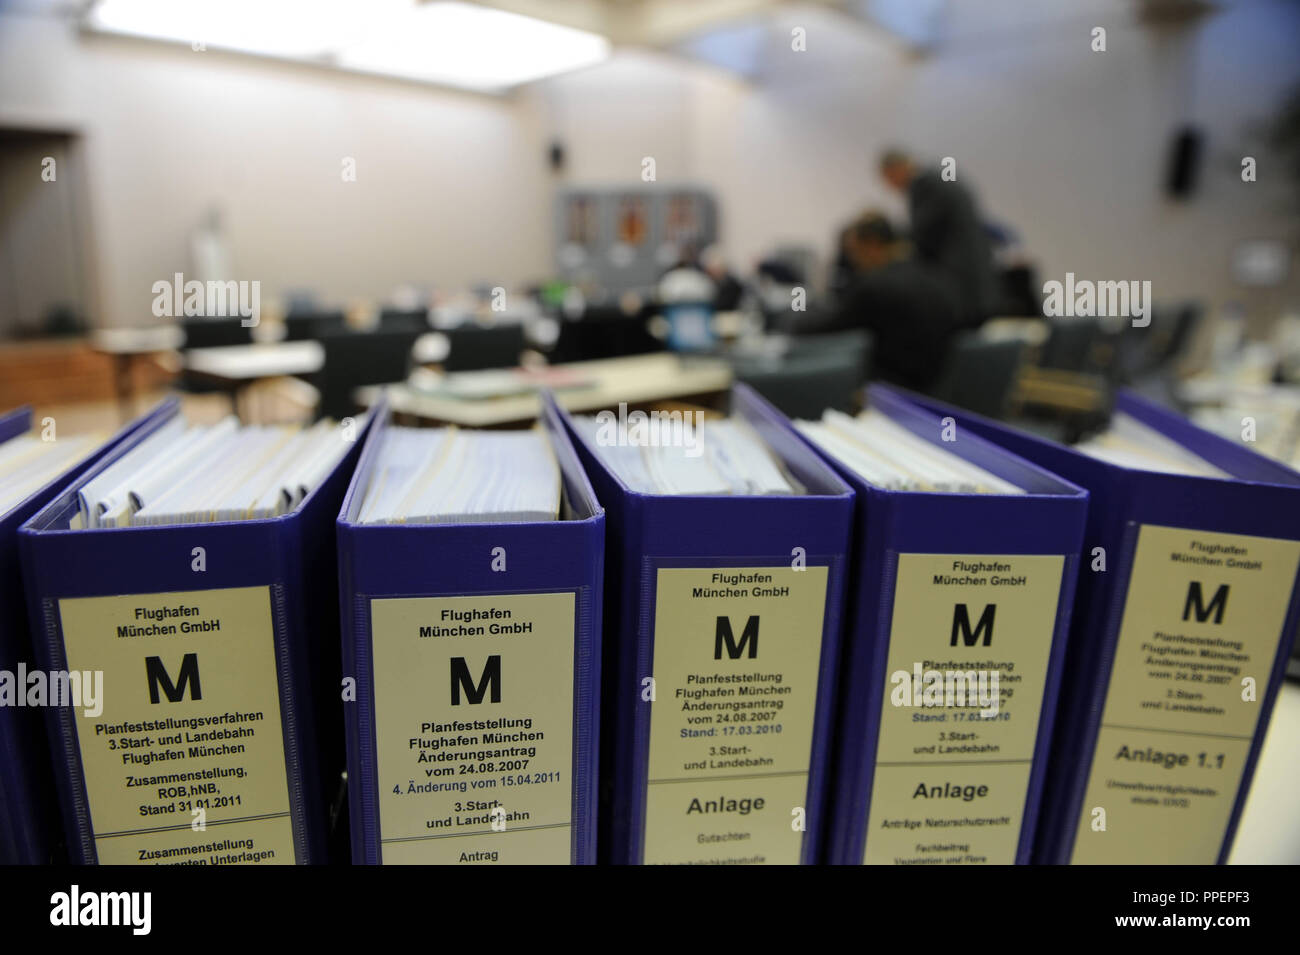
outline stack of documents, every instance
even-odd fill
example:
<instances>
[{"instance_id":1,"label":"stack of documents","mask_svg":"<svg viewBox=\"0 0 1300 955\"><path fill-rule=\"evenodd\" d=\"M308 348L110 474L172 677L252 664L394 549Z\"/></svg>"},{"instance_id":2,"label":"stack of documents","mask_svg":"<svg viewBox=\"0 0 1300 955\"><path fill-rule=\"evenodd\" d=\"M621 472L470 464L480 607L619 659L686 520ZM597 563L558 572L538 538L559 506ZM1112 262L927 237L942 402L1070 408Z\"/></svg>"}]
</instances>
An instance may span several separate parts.
<instances>
[{"instance_id":1,"label":"stack of documents","mask_svg":"<svg viewBox=\"0 0 1300 955\"><path fill-rule=\"evenodd\" d=\"M31 495L90 454L103 440L103 435L88 435L63 438L47 441L33 433L16 436L0 445L0 515L7 513Z\"/></svg>"},{"instance_id":2,"label":"stack of documents","mask_svg":"<svg viewBox=\"0 0 1300 955\"><path fill-rule=\"evenodd\" d=\"M880 412L869 409L855 417L833 410L827 410L819 422L797 421L795 427L818 447L870 484L887 490L971 494L1024 494L1022 489L919 436Z\"/></svg>"},{"instance_id":3,"label":"stack of documents","mask_svg":"<svg viewBox=\"0 0 1300 955\"><path fill-rule=\"evenodd\" d=\"M1224 478L1233 477L1185 447L1126 413L1117 412L1112 416L1108 429L1088 440L1075 446L1075 450L1111 464L1132 469L1193 476Z\"/></svg>"},{"instance_id":4,"label":"stack of documents","mask_svg":"<svg viewBox=\"0 0 1300 955\"><path fill-rule=\"evenodd\" d=\"M784 470L751 425L738 418L704 420L693 426L671 429L664 427L652 436L658 440L640 440L635 429L619 429L594 417L574 416L573 424L604 462L631 490L641 493L667 495L788 495L802 492L797 483Z\"/></svg>"},{"instance_id":5,"label":"stack of documents","mask_svg":"<svg viewBox=\"0 0 1300 955\"><path fill-rule=\"evenodd\" d=\"M538 429L517 432L467 431L457 428L414 428L390 427L384 434L359 517L359 523L462 523L552 521L558 518L561 493L560 469L545 435Z\"/></svg>"},{"instance_id":6,"label":"stack of documents","mask_svg":"<svg viewBox=\"0 0 1300 955\"><path fill-rule=\"evenodd\" d=\"M296 426L240 426L236 418L229 417L214 425L188 425L180 418L173 419L88 482L79 490L79 514L72 520L74 529L190 524L272 518L291 512L329 475L352 446L352 437L326 418L306 430Z\"/></svg>"}]
</instances>

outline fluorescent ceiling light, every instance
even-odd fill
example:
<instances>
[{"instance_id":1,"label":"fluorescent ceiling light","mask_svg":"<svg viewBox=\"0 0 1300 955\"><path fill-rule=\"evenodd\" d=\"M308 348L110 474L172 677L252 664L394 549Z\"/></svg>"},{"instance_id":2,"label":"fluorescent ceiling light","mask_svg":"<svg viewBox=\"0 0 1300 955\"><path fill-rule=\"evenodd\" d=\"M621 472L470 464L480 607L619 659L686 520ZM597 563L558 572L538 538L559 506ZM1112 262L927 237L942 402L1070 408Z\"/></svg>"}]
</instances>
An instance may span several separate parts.
<instances>
[{"instance_id":1,"label":"fluorescent ceiling light","mask_svg":"<svg viewBox=\"0 0 1300 955\"><path fill-rule=\"evenodd\" d=\"M610 44L603 36L492 8L463 2L435 2L419 6L410 16L393 18L358 41L343 47L337 62L345 68L447 84L482 91L499 91L522 83L601 62L608 57Z\"/></svg>"},{"instance_id":2,"label":"fluorescent ceiling light","mask_svg":"<svg viewBox=\"0 0 1300 955\"><path fill-rule=\"evenodd\" d=\"M204 47L295 59L326 57L394 15L413 12L416 0L102 0L90 10L86 22L92 29L192 45L202 43Z\"/></svg>"},{"instance_id":3,"label":"fluorescent ceiling light","mask_svg":"<svg viewBox=\"0 0 1300 955\"><path fill-rule=\"evenodd\" d=\"M325 61L346 69L496 93L518 84L604 61L611 46L603 36L476 4L457 2L420 3L416 0L99 0L86 15L86 25L94 30L295 60Z\"/></svg>"}]
</instances>

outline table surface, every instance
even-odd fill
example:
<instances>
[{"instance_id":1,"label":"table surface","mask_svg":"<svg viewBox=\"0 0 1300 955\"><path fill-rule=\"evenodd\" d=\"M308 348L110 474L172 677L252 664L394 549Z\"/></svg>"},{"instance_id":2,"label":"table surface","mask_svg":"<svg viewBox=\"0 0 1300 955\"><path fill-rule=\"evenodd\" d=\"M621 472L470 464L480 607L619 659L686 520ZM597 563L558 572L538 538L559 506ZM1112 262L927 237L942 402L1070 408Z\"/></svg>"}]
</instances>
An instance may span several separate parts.
<instances>
[{"instance_id":1,"label":"table surface","mask_svg":"<svg viewBox=\"0 0 1300 955\"><path fill-rule=\"evenodd\" d=\"M96 351L116 355L131 355L148 354L179 349L184 343L184 332L175 324L143 327L102 328L94 330L90 337L90 345Z\"/></svg>"},{"instance_id":2,"label":"table surface","mask_svg":"<svg viewBox=\"0 0 1300 955\"><path fill-rule=\"evenodd\" d=\"M660 353L552 366L585 381L580 385L554 389L555 397L562 406L571 411L586 411L616 406L621 402L633 404L727 391L732 382L732 371L726 363L715 359L682 359L673 354ZM499 397L468 399L426 392L404 383L358 389L358 400L368 407L376 402L381 392L387 391L390 408L397 413L470 427L485 427L529 420L539 416L541 405L537 393L504 395ZM462 379L475 373L461 373ZM499 374L499 369L484 374Z\"/></svg>"},{"instance_id":3,"label":"table surface","mask_svg":"<svg viewBox=\"0 0 1300 955\"><path fill-rule=\"evenodd\" d=\"M312 374L321 370L325 360L323 347L317 341L304 340L287 342L270 342L192 349L184 353L185 368L195 372L229 381L249 381L263 378ZM418 337L413 347L413 357L417 364L435 363L444 359L450 349L446 336L435 331Z\"/></svg>"},{"instance_id":4,"label":"table surface","mask_svg":"<svg viewBox=\"0 0 1300 955\"><path fill-rule=\"evenodd\" d=\"M324 366L324 349L318 342L306 340L290 342L263 343L191 349L184 354L184 366L192 371L213 377L236 381L291 375L312 374Z\"/></svg>"},{"instance_id":5,"label":"table surface","mask_svg":"<svg viewBox=\"0 0 1300 955\"><path fill-rule=\"evenodd\" d=\"M1284 682L1278 697L1229 859L1229 864L1300 864L1300 801L1296 795L1300 788L1300 683L1289 680Z\"/></svg>"}]
</instances>

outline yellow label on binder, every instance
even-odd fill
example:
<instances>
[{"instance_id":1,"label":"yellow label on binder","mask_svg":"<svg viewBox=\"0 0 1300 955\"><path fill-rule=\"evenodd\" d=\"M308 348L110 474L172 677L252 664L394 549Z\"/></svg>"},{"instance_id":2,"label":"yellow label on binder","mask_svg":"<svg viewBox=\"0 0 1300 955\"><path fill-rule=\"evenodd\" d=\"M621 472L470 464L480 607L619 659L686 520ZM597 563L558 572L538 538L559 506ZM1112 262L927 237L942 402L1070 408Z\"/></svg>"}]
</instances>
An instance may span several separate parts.
<instances>
[{"instance_id":1,"label":"yellow label on binder","mask_svg":"<svg viewBox=\"0 0 1300 955\"><path fill-rule=\"evenodd\" d=\"M1275 659L1300 558L1300 542L1148 525L1140 527L1101 724L1075 840L1072 863L1122 863L1212 864L1217 860L1259 719L1261 703Z\"/></svg>"},{"instance_id":2,"label":"yellow label on binder","mask_svg":"<svg viewBox=\"0 0 1300 955\"><path fill-rule=\"evenodd\" d=\"M452 597L380 598L371 601L381 860L387 864L568 864L572 858L573 729L575 596L573 592Z\"/></svg>"},{"instance_id":3,"label":"yellow label on binder","mask_svg":"<svg viewBox=\"0 0 1300 955\"><path fill-rule=\"evenodd\" d=\"M96 851L100 864L174 864L295 863L269 589L265 586L156 594L62 599L59 606L69 671L102 674L101 707L76 706L76 725Z\"/></svg>"},{"instance_id":4,"label":"yellow label on binder","mask_svg":"<svg viewBox=\"0 0 1300 955\"><path fill-rule=\"evenodd\" d=\"M658 572L654 632L653 686L644 849L645 863L798 863L800 859L828 579L827 567L810 566L803 570L786 567L661 568Z\"/></svg>"},{"instance_id":5,"label":"yellow label on binder","mask_svg":"<svg viewBox=\"0 0 1300 955\"><path fill-rule=\"evenodd\" d=\"M1018 845L1058 609L1064 558L1058 555L943 555L900 554L863 862L869 864L1012 864Z\"/></svg>"}]
</instances>

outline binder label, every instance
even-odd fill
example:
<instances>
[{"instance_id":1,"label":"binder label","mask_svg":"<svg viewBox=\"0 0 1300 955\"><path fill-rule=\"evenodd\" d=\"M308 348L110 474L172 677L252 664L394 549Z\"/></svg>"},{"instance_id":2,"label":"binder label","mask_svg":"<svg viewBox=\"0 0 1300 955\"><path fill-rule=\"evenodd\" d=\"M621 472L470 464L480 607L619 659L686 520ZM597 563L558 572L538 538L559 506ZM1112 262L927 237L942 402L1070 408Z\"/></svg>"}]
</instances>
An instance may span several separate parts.
<instances>
[{"instance_id":1,"label":"binder label","mask_svg":"<svg viewBox=\"0 0 1300 955\"><path fill-rule=\"evenodd\" d=\"M446 597L378 598L371 600L380 837L384 864L568 864L571 860L575 622L574 592Z\"/></svg>"},{"instance_id":2,"label":"binder label","mask_svg":"<svg viewBox=\"0 0 1300 955\"><path fill-rule=\"evenodd\" d=\"M1217 861L1259 719L1260 709L1283 631L1288 604L1300 561L1300 542L1149 525L1140 526L1110 680L1072 854L1073 863L1127 863L1211 864Z\"/></svg>"},{"instance_id":3,"label":"binder label","mask_svg":"<svg viewBox=\"0 0 1300 955\"><path fill-rule=\"evenodd\" d=\"M1054 555L954 555L899 554L880 724L863 860L864 864L1013 864L1016 857L1059 602L1064 556Z\"/></svg>"},{"instance_id":4,"label":"binder label","mask_svg":"<svg viewBox=\"0 0 1300 955\"><path fill-rule=\"evenodd\" d=\"M61 599L59 607L69 668L104 672L103 710L94 718L77 709L76 723L96 853L101 864L293 864L295 860L269 587L264 586L155 594Z\"/></svg>"},{"instance_id":5,"label":"binder label","mask_svg":"<svg viewBox=\"0 0 1300 955\"><path fill-rule=\"evenodd\" d=\"M655 697L651 711L644 859L646 863L796 864L800 861L828 579L827 566L777 567L660 568L657 573L653 671Z\"/></svg>"}]
</instances>

